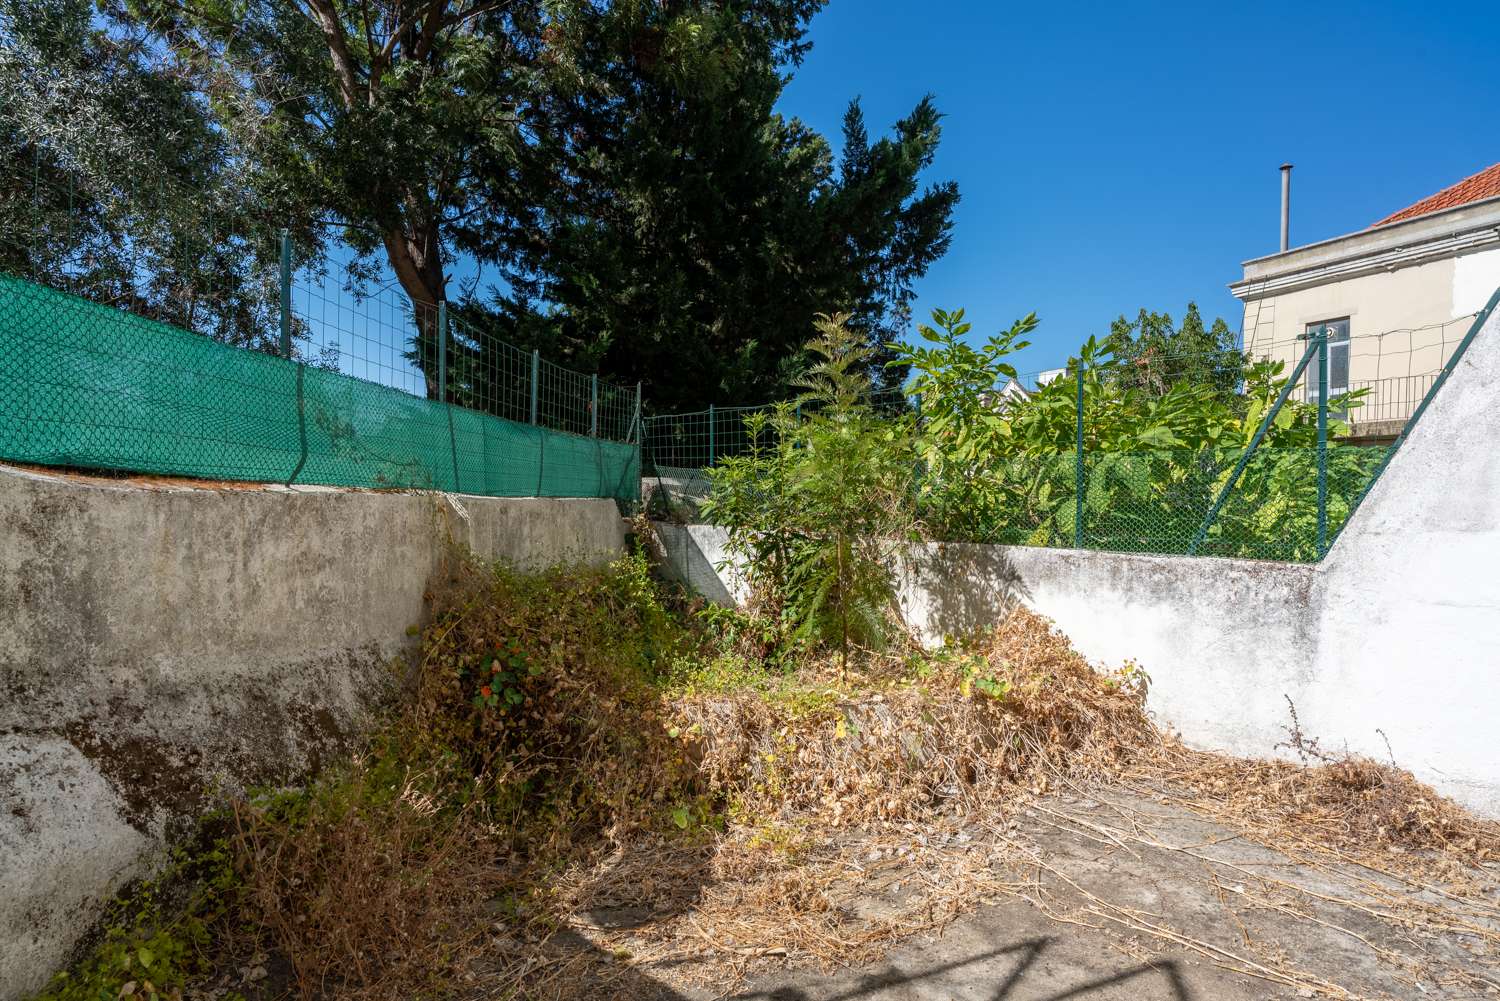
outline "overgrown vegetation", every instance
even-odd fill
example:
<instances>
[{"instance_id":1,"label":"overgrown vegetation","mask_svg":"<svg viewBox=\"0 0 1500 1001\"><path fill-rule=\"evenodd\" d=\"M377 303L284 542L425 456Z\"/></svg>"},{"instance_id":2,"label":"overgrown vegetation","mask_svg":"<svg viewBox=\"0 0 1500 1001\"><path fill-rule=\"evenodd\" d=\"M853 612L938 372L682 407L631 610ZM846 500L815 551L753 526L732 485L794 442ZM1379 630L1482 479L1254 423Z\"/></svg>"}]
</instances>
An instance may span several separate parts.
<instances>
[{"instance_id":1,"label":"overgrown vegetation","mask_svg":"<svg viewBox=\"0 0 1500 1001\"><path fill-rule=\"evenodd\" d=\"M1206 359L1166 355L1160 331L1132 340L1119 328L1107 343L1090 338L1062 373L1022 398L1003 398L1000 392L1017 374L1008 357L1028 345L1022 338L1037 326L1032 315L976 348L967 341L973 327L961 312L936 311L933 325L918 328L925 344L901 347L900 357L914 372L907 392L921 401L922 512L931 532L943 539L1073 546L1080 512L1085 545L1125 551L1182 552L1203 527L1207 514L1288 379L1283 364L1216 349ZM1316 549L1317 407L1292 395L1286 400L1222 510L1209 526L1201 553L1308 561L1320 557ZM1333 532L1344 522L1382 455L1382 450L1334 444L1328 454L1328 519ZM1347 434L1348 424L1336 416L1358 405L1362 390L1331 399L1330 439ZM1083 418L1082 502L1077 447L1080 380Z\"/></svg>"},{"instance_id":2,"label":"overgrown vegetation","mask_svg":"<svg viewBox=\"0 0 1500 1001\"><path fill-rule=\"evenodd\" d=\"M714 489L703 515L730 529L732 545L770 592L779 592L791 567L789 539L807 539L812 521L836 533L878 512L887 538L1066 546L1166 553L1195 550L1201 554L1299 561L1318 560L1318 407L1290 393L1228 492L1224 492L1258 430L1290 379L1282 361L1253 360L1224 346L1222 324L1206 332L1192 310L1182 331L1172 330L1167 316L1143 315L1139 337L1124 323L1104 342L1091 338L1053 379L1019 393L1013 358L1038 324L1033 314L977 345L963 311L936 311L915 345L893 344L897 364L910 370L910 410L874 405L868 386L846 385L844 401L833 406L815 396L744 418L745 454L720 459L707 473ZM1330 399L1326 461L1328 539L1338 533L1384 456L1384 448L1341 444L1351 428L1343 416L1360 405L1363 389ZM1183 357L1169 353L1176 343L1207 344L1203 356ZM807 352L824 359L831 348L826 328ZM856 483L840 463L856 463L862 479Z\"/></svg>"},{"instance_id":3,"label":"overgrown vegetation","mask_svg":"<svg viewBox=\"0 0 1500 1001\"><path fill-rule=\"evenodd\" d=\"M215 940L219 929L232 921L240 887L231 844L224 834L224 816L216 814L203 819L197 838L175 849L167 867L153 879L139 882L109 906L92 949L76 966L57 975L35 1001L113 1001L125 997L147 1001L181 1001L184 990L216 973ZM220 1001L240 1001L238 995L226 993Z\"/></svg>"},{"instance_id":4,"label":"overgrown vegetation","mask_svg":"<svg viewBox=\"0 0 1500 1001\"><path fill-rule=\"evenodd\" d=\"M788 629L781 617L809 605L796 574L783 578L784 597L740 611L708 607L658 582L646 549L607 567L558 569L530 577L455 557L430 589L431 610L398 707L356 755L301 789L263 791L233 800L169 872L118 907L96 951L41 996L48 1001L100 1001L122 997L363 999L481 994L514 998L629 997L629 960L577 936L620 908L633 915L635 941L670 952L685 938L708 943L699 961L719 976L727 960L775 952L832 961L875 957L887 942L940 921L1003 887L965 851L939 856L912 893L874 917L840 905L840 880L901 842L1002 826L1010 810L1063 784L1145 778L1193 789L1204 807L1302 825L1354 853L1375 842L1487 859L1500 838L1396 770L1360 760L1256 767L1266 782L1240 783L1244 764L1191 754L1160 735L1144 710L1147 676L1134 665L1103 672L1087 662L1043 619L1021 608L999 616L995 627L927 652L890 628L879 645L854 632ZM800 450L823 448L848 416L837 362L830 360L819 417ZM1369 823L1337 823L1375 805ZM796 544L830 546L827 535Z\"/></svg>"},{"instance_id":5,"label":"overgrown vegetation","mask_svg":"<svg viewBox=\"0 0 1500 1001\"><path fill-rule=\"evenodd\" d=\"M796 403L750 419L751 450L709 471L714 490L703 514L728 530L730 551L743 559L761 616L787 627L788 639L832 643L846 666L851 646L882 647L893 618L896 580L894 562L900 548L915 537L915 438L909 417L886 418L870 407L869 351L850 330L843 315L819 320L820 336L807 346L816 362L797 383L804 390Z\"/></svg>"}]
</instances>

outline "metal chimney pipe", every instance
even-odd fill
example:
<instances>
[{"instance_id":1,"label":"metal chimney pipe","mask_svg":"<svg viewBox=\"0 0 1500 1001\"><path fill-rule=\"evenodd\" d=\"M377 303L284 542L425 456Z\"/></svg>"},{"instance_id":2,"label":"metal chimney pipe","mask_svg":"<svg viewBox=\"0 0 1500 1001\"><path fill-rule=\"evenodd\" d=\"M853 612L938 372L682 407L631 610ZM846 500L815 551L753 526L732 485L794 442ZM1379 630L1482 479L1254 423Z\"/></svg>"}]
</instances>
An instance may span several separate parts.
<instances>
[{"instance_id":1,"label":"metal chimney pipe","mask_svg":"<svg viewBox=\"0 0 1500 1001\"><path fill-rule=\"evenodd\" d=\"M1290 192L1291 186L1291 172L1294 166L1290 163L1285 163L1280 167L1281 175L1281 203L1280 252L1285 252L1289 250Z\"/></svg>"}]
</instances>

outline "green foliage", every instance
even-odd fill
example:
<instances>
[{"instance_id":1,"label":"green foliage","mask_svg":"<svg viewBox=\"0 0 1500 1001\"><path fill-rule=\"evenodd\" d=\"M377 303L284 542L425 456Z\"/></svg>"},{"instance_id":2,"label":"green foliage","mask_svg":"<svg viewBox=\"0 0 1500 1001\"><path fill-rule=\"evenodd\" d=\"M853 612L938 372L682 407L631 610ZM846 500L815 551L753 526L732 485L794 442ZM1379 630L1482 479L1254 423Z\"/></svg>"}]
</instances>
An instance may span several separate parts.
<instances>
[{"instance_id":1,"label":"green foliage","mask_svg":"<svg viewBox=\"0 0 1500 1001\"><path fill-rule=\"evenodd\" d=\"M1210 327L1205 327L1196 303L1189 302L1181 326L1175 325L1171 315L1141 309L1135 321L1129 321L1123 315L1114 320L1102 346L1122 364L1111 373L1123 384L1160 394L1178 383L1186 382L1210 387L1221 396L1229 396L1235 393L1248 356L1238 348L1236 335L1223 318L1216 318Z\"/></svg>"},{"instance_id":2,"label":"green foliage","mask_svg":"<svg viewBox=\"0 0 1500 1001\"><path fill-rule=\"evenodd\" d=\"M913 284L947 248L958 192L953 182L923 183L940 141L940 115L930 98L919 101L884 137L870 138L857 101L846 112L838 157L830 141L775 107L808 46L806 30L824 0L646 2L398 0L375 5L347 0L231 5L171 0L0 1L5 27L24 43L0 49L0 214L18 236L0 264L32 272L37 243L62 242L75 273L85 261L90 293L149 312L219 310L231 315L187 325L243 340L275 338L277 230L292 231L297 264L339 269L357 291L392 274L414 306L418 330L408 355L436 395L437 334L430 304L449 299L468 328L628 382L649 380L658 407L757 398L787 389L819 309L841 308L872 350L871 372L894 387L901 375L885 370L886 344L906 326ZM504 364L484 337L449 343L450 372L474 398L489 398ZM479 265L459 288L449 287L459 259ZM142 289L131 289L137 264L152 272ZM45 199L32 194L35 177L48 182ZM140 197L166 185L171 197Z\"/></svg>"},{"instance_id":3,"label":"green foliage","mask_svg":"<svg viewBox=\"0 0 1500 1001\"><path fill-rule=\"evenodd\" d=\"M818 0L760 0L744 3L582 5L559 19L560 52L574 83L548 124L571 139L549 151L554 176L571 181L538 187L531 229L503 263L507 292L493 303L486 327L517 343L550 345L558 353L595 359L622 381L646 380L653 405L666 411L782 397L789 389L820 310L843 310L872 350L872 373L893 388L901 378L884 370L885 344L906 327L913 284L948 247L957 190L953 182L920 183L940 144L940 113L924 98L884 136L872 139L857 101L845 112L839 157L826 137L776 111L777 102L804 49L807 19L822 5Z\"/></svg>"},{"instance_id":4,"label":"green foliage","mask_svg":"<svg viewBox=\"0 0 1500 1001\"><path fill-rule=\"evenodd\" d=\"M922 421L916 445L923 469L921 484L924 519L940 534L959 524L992 525L1027 495L1029 485L995 481L991 476L996 456L1015 454L1020 444L1011 440L1015 430L998 400L1001 389L1018 374L1006 358L1030 345L1023 337L1037 327L1036 314L1030 314L976 348L966 340L973 328L960 311L935 310L932 315L934 326L919 325L918 331L924 343L916 345L892 344L900 361L910 367L912 377L906 391L920 402Z\"/></svg>"},{"instance_id":5,"label":"green foliage","mask_svg":"<svg viewBox=\"0 0 1500 1001\"><path fill-rule=\"evenodd\" d=\"M253 209L239 171L242 164L207 106L181 76L163 70L140 30L112 24L90 0L0 0L0 270L65 287L101 302L239 344L264 349L276 337L275 227Z\"/></svg>"},{"instance_id":6,"label":"green foliage","mask_svg":"<svg viewBox=\"0 0 1500 1001\"><path fill-rule=\"evenodd\" d=\"M658 715L658 684L680 660L696 651L699 640L670 607L639 552L604 568L560 568L533 575L463 565L453 579L434 593L439 612L423 631L422 688L406 737L418 743L399 752L407 764L420 757L453 762L483 817L512 831L517 840L539 839L560 849L609 823L647 822L643 814L626 819L628 811L662 801L685 783L676 749L671 747Z\"/></svg>"},{"instance_id":7,"label":"green foliage","mask_svg":"<svg viewBox=\"0 0 1500 1001\"><path fill-rule=\"evenodd\" d=\"M786 623L790 640L814 642L837 648L846 664L850 646L879 647L885 640L895 598L895 559L900 546L913 537L916 463L910 418L880 416L869 404L868 352L843 315L819 319L821 336L807 346L816 361L799 381L801 417L789 404L750 418L750 451L728 459L711 471L712 493L703 513L728 530L730 552L743 557L751 586L768 621Z\"/></svg>"},{"instance_id":8,"label":"green foliage","mask_svg":"<svg viewBox=\"0 0 1500 1001\"><path fill-rule=\"evenodd\" d=\"M69 969L56 974L34 1001L115 1001L127 997L144 1001L181 1001L185 988L215 969L214 940L220 921L238 903L241 886L228 840L214 835L222 818L211 816L205 820L198 840L174 850L170 865L159 876L138 884L111 904L103 923L102 936L85 957ZM235 1001L240 995L230 994L224 1001Z\"/></svg>"},{"instance_id":9,"label":"green foliage","mask_svg":"<svg viewBox=\"0 0 1500 1001\"><path fill-rule=\"evenodd\" d=\"M1085 545L1131 551L1184 552L1286 381L1282 362L1252 361L1224 346L1224 330L1204 332L1193 308L1181 331L1172 331L1169 317L1143 313L1144 334L1131 338L1132 325L1118 325L1108 341L1087 340L1061 376L1023 396L1002 393L1017 373L1005 357L1027 345L1021 338L1037 325L1030 315L976 349L964 339L971 329L961 312L934 312L935 327L920 327L924 345L892 345L914 374L907 391L921 402L922 515L934 534L945 539L1070 546L1081 507ZM1316 405L1288 397L1206 541L1205 553L1303 560L1315 559ZM1336 445L1330 449L1330 526L1337 530L1379 459L1379 451ZM1171 346L1209 342L1208 358L1172 354ZM1363 390L1329 401L1334 413L1358 407ZM1082 469L1077 456L1079 390L1084 417ZM1344 420L1329 420L1330 439L1348 433Z\"/></svg>"}]
</instances>

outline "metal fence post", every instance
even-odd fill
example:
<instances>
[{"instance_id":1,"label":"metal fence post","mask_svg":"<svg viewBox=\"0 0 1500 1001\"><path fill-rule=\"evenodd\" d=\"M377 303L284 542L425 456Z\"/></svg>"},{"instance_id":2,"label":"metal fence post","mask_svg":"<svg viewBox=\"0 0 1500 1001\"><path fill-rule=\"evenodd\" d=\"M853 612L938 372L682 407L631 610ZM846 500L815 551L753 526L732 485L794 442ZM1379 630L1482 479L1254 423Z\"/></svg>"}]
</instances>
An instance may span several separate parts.
<instances>
[{"instance_id":1,"label":"metal fence post","mask_svg":"<svg viewBox=\"0 0 1500 1001\"><path fill-rule=\"evenodd\" d=\"M715 446L715 410L714 405L710 404L708 410L708 465L711 469L715 464L714 448Z\"/></svg>"},{"instance_id":2,"label":"metal fence post","mask_svg":"<svg viewBox=\"0 0 1500 1001\"><path fill-rule=\"evenodd\" d=\"M634 415L634 431L638 435L637 442L644 448L645 431L642 414L642 384L639 380L636 387Z\"/></svg>"},{"instance_id":3,"label":"metal fence post","mask_svg":"<svg viewBox=\"0 0 1500 1001\"><path fill-rule=\"evenodd\" d=\"M529 411L530 423L534 425L538 423L538 391L539 369L539 350L534 349L532 355L530 385L530 406Z\"/></svg>"},{"instance_id":4,"label":"metal fence post","mask_svg":"<svg viewBox=\"0 0 1500 1001\"><path fill-rule=\"evenodd\" d=\"M446 301L440 301L438 305L438 312L436 336L437 340L437 382L440 401L446 402L447 350L446 346L448 326Z\"/></svg>"},{"instance_id":5,"label":"metal fence post","mask_svg":"<svg viewBox=\"0 0 1500 1001\"><path fill-rule=\"evenodd\" d=\"M1317 468L1317 525L1316 548L1318 559L1322 558L1326 551L1327 535L1327 438L1329 370L1328 335L1327 326L1322 326L1316 336L1318 356Z\"/></svg>"},{"instance_id":6,"label":"metal fence post","mask_svg":"<svg viewBox=\"0 0 1500 1001\"><path fill-rule=\"evenodd\" d=\"M282 229L280 236L280 350L282 357L290 359L292 356L291 331L291 280L292 270L291 239L288 229Z\"/></svg>"},{"instance_id":7,"label":"metal fence post","mask_svg":"<svg viewBox=\"0 0 1500 1001\"><path fill-rule=\"evenodd\" d=\"M590 435L594 437L598 436L599 423L598 418L598 377L596 372L591 379L590 422Z\"/></svg>"},{"instance_id":8,"label":"metal fence post","mask_svg":"<svg viewBox=\"0 0 1500 1001\"><path fill-rule=\"evenodd\" d=\"M1196 555L1197 549L1205 540L1210 529L1250 460L1283 405L1307 368L1316 345L1310 345L1301 357L1272 406L1266 413L1247 447L1242 454L1228 479L1220 490L1188 548L1186 555Z\"/></svg>"},{"instance_id":9,"label":"metal fence post","mask_svg":"<svg viewBox=\"0 0 1500 1001\"><path fill-rule=\"evenodd\" d=\"M456 434L452 407L447 405L447 356L448 322L446 300L440 300L438 304L436 323L437 351L437 376L438 402L445 404L443 408L448 423L450 442L450 453L453 475L453 491L461 492L460 468L457 453Z\"/></svg>"},{"instance_id":10,"label":"metal fence post","mask_svg":"<svg viewBox=\"0 0 1500 1001\"><path fill-rule=\"evenodd\" d=\"M1081 357L1076 370L1075 445L1075 520L1074 545L1076 549L1082 549L1084 541L1083 520L1085 480L1084 451L1084 385L1083 362Z\"/></svg>"}]
</instances>

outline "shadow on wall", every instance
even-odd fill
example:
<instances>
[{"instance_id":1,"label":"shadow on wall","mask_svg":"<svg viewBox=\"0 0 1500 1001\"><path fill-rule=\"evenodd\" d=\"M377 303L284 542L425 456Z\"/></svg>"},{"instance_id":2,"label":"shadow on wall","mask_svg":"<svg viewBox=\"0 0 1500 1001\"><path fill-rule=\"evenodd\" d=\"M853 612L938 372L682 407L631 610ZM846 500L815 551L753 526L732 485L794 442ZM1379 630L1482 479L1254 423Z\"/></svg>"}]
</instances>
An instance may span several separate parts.
<instances>
[{"instance_id":1,"label":"shadow on wall","mask_svg":"<svg viewBox=\"0 0 1500 1001\"><path fill-rule=\"evenodd\" d=\"M932 641L990 627L1006 615L1016 605L1033 598L1005 547L963 544L930 544L913 548L899 566L898 599L903 619L925 639ZM667 574L706 599L720 605L733 606L743 597L744 581L736 572L727 549L727 533L717 526L676 524L653 520Z\"/></svg>"},{"instance_id":2,"label":"shadow on wall","mask_svg":"<svg viewBox=\"0 0 1500 1001\"><path fill-rule=\"evenodd\" d=\"M901 596L902 611L905 619L927 639L936 640L949 636L957 636L993 625L1018 604L1030 600L1032 596L1005 548L996 546L934 543L915 549L905 570Z\"/></svg>"},{"instance_id":3,"label":"shadow on wall","mask_svg":"<svg viewBox=\"0 0 1500 1001\"><path fill-rule=\"evenodd\" d=\"M717 566L728 558L723 549L724 531L713 526L691 526L654 521L655 532L663 551L664 569L668 575L711 602L724 606L735 606L739 601L726 582L732 572L727 566L722 572Z\"/></svg>"}]
</instances>

